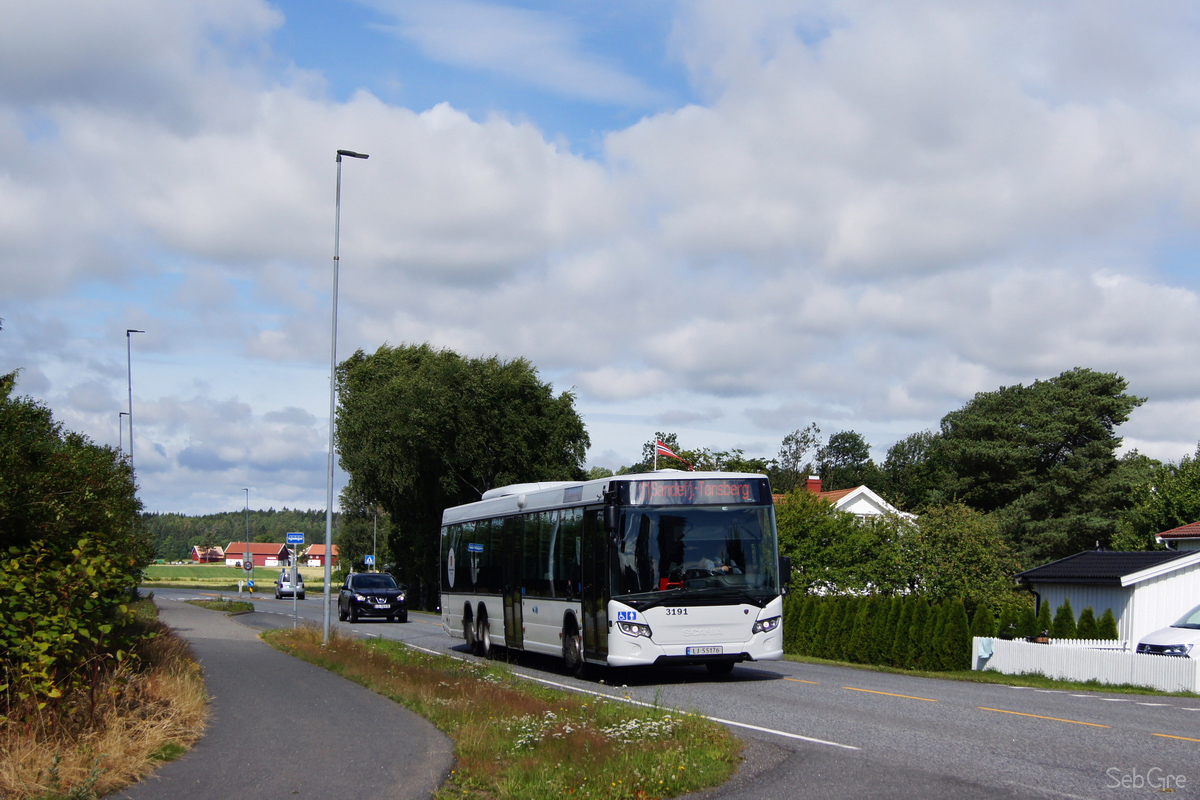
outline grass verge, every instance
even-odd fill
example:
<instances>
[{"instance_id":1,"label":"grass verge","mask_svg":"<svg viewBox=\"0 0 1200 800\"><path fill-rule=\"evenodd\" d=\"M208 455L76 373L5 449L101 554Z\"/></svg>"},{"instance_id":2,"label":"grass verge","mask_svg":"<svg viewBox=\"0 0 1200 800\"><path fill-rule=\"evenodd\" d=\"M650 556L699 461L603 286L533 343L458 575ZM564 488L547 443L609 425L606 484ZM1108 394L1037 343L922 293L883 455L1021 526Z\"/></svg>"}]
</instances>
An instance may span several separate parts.
<instances>
[{"instance_id":1,"label":"grass verge","mask_svg":"<svg viewBox=\"0 0 1200 800\"><path fill-rule=\"evenodd\" d=\"M249 612L254 610L253 603L242 601L236 601L224 598L213 600L187 600L186 603L207 609L229 613Z\"/></svg>"},{"instance_id":2,"label":"grass verge","mask_svg":"<svg viewBox=\"0 0 1200 800\"><path fill-rule=\"evenodd\" d=\"M355 640L333 633L328 646L322 647L320 629L304 627L266 631L262 637L277 648L335 672L398 702L431 721L455 742L457 764L448 781L435 796L437 800L499 798L527 800L559 800L564 797L645 800L674 796L721 784L731 776L740 760L741 742L722 726L698 716L661 708L648 708L550 689L518 678L504 664L467 662L445 656L420 653L393 640Z\"/></svg>"},{"instance_id":3,"label":"grass verge","mask_svg":"<svg viewBox=\"0 0 1200 800\"><path fill-rule=\"evenodd\" d=\"M157 620L151 601L142 601L135 611L154 637L144 640L132 658L98 680L94 711L88 698L78 698L71 713L52 719L33 706L0 724L0 797L15 800L87 800L112 793L148 774L162 762L178 756L200 737L207 714L207 695L199 667L186 642Z\"/></svg>"},{"instance_id":4,"label":"grass verge","mask_svg":"<svg viewBox=\"0 0 1200 800\"><path fill-rule=\"evenodd\" d=\"M990 684L1076 691L1087 691L1154 696L1165 696L1187 698L1200 698L1200 694L1188 692L1166 692L1147 687L1128 684L1112 685L1093 680L1085 682L1070 681L1051 678L1037 672L1014 674L1001 673L993 670L975 671L931 671L909 670L892 667L837 661L789 654L784 657L790 661L852 668L862 670L907 675L926 678Z\"/></svg>"}]
</instances>

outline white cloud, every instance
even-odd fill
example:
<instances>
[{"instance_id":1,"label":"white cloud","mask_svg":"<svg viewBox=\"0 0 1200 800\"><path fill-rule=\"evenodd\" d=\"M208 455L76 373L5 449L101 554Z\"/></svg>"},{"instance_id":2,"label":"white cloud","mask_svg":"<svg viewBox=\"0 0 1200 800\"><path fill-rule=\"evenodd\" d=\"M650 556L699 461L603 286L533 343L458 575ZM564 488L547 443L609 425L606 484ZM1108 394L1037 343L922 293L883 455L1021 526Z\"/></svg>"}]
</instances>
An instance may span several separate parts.
<instances>
[{"instance_id":1,"label":"white cloud","mask_svg":"<svg viewBox=\"0 0 1200 800\"><path fill-rule=\"evenodd\" d=\"M125 406L125 328L147 328L134 350L139 470L151 507L195 509L251 484L275 504L322 504L335 149L369 152L343 169L339 353L420 340L470 353L528 358L587 408L594 452L634 461L656 425L677 425L693 447L762 446L770 456L785 433L816 419L826 433L854 427L880 450L907 433L931 426L978 391L1052 376L1077 365L1120 372L1148 402L1129 423L1129 437L1160 457L1191 452L1200 430L1200 384L1185 366L1197 360L1197 290L1160 268L1164 251L1185 245L1200 208L1199 52L1194 12L1160 7L1138 14L1122 4L1063 8L1034 4L704 2L682 6L671 44L708 99L648 117L605 138L602 160L569 153L520 113L474 119L446 102L419 113L361 92L342 103L313 92L309 76L277 78L280 57L264 45L282 17L258 0L223 0L216 4L116 4L107 16L88 5L51 4L72 20L55 41L24 6L2 12L0 99L0 277L6 289L0 370L25 367L20 389L45 398L67 422L115 444L117 412ZM604 56L584 53L579 32L563 16L479 3L377 3L431 58L596 101L646 102L645 88Z\"/></svg>"},{"instance_id":2,"label":"white cloud","mask_svg":"<svg viewBox=\"0 0 1200 800\"><path fill-rule=\"evenodd\" d=\"M399 25L378 27L417 44L431 60L466 68L489 71L569 97L604 103L647 105L662 99L655 92L611 62L582 50L579 32L567 18L558 14L470 0L368 0L370 5L399 20Z\"/></svg>"}]
</instances>

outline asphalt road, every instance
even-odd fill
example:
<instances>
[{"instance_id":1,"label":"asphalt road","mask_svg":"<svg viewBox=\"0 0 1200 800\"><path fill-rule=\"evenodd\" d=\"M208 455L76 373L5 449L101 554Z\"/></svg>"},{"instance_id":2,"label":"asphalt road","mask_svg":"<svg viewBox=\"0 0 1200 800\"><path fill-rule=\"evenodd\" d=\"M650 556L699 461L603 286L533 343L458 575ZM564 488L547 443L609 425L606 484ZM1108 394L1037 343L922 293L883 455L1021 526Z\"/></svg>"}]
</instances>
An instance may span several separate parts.
<instances>
[{"instance_id":1,"label":"asphalt road","mask_svg":"<svg viewBox=\"0 0 1200 800\"><path fill-rule=\"evenodd\" d=\"M169 599L170 592L155 593L161 618L190 642L204 670L211 714L204 737L182 758L161 767L155 774L115 796L127 800L225 800L244 797L259 800L294 800L345 797L390 798L397 800L428 798L444 780L453 762L453 744L427 720L338 675L278 651L258 640L256 631L225 615Z\"/></svg>"},{"instance_id":2,"label":"asphalt road","mask_svg":"<svg viewBox=\"0 0 1200 800\"><path fill-rule=\"evenodd\" d=\"M755 800L759 798L823 798L831 796L909 798L1068 798L1133 797L1172 789L1175 796L1200 795L1200 699L1041 690L929 679L789 661L740 665L729 677L715 677L698 668L604 670L581 681L564 675L557 660L523 654L512 662L513 669L534 679L579 690L695 711L726 722L748 742L747 764L734 782L699 796ZM443 634L438 617L411 612L409 624L366 621L353 625L336 623L343 632L403 640L419 647L469 658L461 642ZM239 618L259 628L292 624L291 601L255 596L258 613ZM321 597L314 594L298 604L301 619L321 622ZM186 595L187 591L157 590L160 595Z\"/></svg>"}]
</instances>

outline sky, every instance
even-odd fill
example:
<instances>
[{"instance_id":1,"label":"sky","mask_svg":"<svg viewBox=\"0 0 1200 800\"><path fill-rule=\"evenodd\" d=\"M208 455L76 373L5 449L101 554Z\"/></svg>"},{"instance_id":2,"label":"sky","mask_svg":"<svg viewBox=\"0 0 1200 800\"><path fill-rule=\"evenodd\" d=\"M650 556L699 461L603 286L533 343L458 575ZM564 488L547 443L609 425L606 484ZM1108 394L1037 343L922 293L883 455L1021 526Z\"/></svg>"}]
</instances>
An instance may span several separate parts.
<instances>
[{"instance_id":1,"label":"sky","mask_svg":"<svg viewBox=\"0 0 1200 800\"><path fill-rule=\"evenodd\" d=\"M588 466L633 464L656 430L676 432L681 445L774 457L785 434L815 422L824 434L858 430L880 462L895 441L929 428L977 394L1083 367L1120 374L1145 402L1119 430L1125 447L1167 461L1196 452L1200 419L1200 7L1186 3L771 0L488 2L481 0L49 0L0 6L0 371L21 370L16 392L47 404L66 427L128 451L130 386L138 489L147 510L199 514L250 507L325 508L336 149L370 154L342 163L338 354L422 341L471 356L526 357L558 391L572 391L591 439Z\"/></svg>"}]
</instances>

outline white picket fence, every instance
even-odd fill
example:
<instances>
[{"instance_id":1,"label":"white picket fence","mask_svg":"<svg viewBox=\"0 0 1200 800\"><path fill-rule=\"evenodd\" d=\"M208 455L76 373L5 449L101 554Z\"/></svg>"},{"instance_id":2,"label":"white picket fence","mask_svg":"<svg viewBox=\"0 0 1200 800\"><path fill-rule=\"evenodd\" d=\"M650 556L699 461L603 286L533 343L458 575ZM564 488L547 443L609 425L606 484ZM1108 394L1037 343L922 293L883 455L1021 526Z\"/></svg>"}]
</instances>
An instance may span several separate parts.
<instances>
[{"instance_id":1,"label":"white picket fence","mask_svg":"<svg viewBox=\"0 0 1200 800\"><path fill-rule=\"evenodd\" d=\"M1051 678L1076 681L1096 680L1108 684L1126 684L1149 687L1164 691L1181 691L1200 692L1200 661L1186 658L1155 655L1142 655L1132 652L1128 642L1105 640L1052 640L1047 644L974 637L973 642L973 668L977 670L994 670L1005 674L1040 673Z\"/></svg>"}]
</instances>

